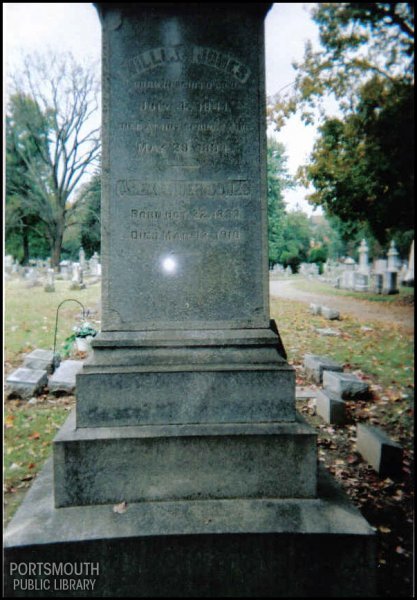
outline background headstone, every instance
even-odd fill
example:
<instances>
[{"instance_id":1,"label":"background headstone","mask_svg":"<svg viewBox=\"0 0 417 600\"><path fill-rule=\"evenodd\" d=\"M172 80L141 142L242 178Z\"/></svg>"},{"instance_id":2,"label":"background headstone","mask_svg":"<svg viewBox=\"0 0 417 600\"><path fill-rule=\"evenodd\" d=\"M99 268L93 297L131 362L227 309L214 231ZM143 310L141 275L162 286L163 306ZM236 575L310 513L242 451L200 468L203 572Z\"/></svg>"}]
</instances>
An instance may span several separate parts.
<instances>
[{"instance_id":1,"label":"background headstone","mask_svg":"<svg viewBox=\"0 0 417 600\"><path fill-rule=\"evenodd\" d=\"M55 290L55 273L54 269L48 267L46 277L46 282L44 288L45 292L54 292Z\"/></svg>"}]
</instances>

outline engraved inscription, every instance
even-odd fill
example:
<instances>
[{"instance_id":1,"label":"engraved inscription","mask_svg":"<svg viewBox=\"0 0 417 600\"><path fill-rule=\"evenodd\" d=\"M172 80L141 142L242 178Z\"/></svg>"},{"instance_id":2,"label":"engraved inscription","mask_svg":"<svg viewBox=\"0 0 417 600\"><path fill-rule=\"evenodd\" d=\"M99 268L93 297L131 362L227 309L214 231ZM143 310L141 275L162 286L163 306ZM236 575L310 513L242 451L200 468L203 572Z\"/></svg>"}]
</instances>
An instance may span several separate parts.
<instances>
[{"instance_id":1,"label":"engraved inscription","mask_svg":"<svg viewBox=\"0 0 417 600\"><path fill-rule=\"evenodd\" d=\"M147 181L128 179L117 180L116 187L116 194L121 197L128 196L130 197L139 196L187 197L207 196L205 197L249 196L251 192L250 181L244 179L240 180L238 179L226 181Z\"/></svg>"},{"instance_id":2,"label":"engraved inscription","mask_svg":"<svg viewBox=\"0 0 417 600\"><path fill-rule=\"evenodd\" d=\"M212 48L193 45L189 47L182 45L168 46L153 48L142 53L132 58L129 62L129 70L132 75L140 75L155 68L175 63L193 64L202 65L213 68L233 77L240 83L243 84L247 82L251 73L250 69L235 57Z\"/></svg>"},{"instance_id":3,"label":"engraved inscription","mask_svg":"<svg viewBox=\"0 0 417 600\"><path fill-rule=\"evenodd\" d=\"M199 114L224 114L231 113L230 105L224 101L213 100L206 98L203 100L196 103L181 101L177 103L172 103L164 101L143 101L138 107L141 112L155 114L162 114L169 113L172 111L176 111L180 113L188 113L195 112Z\"/></svg>"},{"instance_id":4,"label":"engraved inscription","mask_svg":"<svg viewBox=\"0 0 417 600\"><path fill-rule=\"evenodd\" d=\"M142 241L164 241L177 242L194 241L207 242L212 241L232 243L240 242L243 238L241 230L226 230L222 229L214 232L204 230L188 231L174 230L176 231L166 230L162 231L154 230L130 230L130 239Z\"/></svg>"},{"instance_id":5,"label":"engraved inscription","mask_svg":"<svg viewBox=\"0 0 417 600\"><path fill-rule=\"evenodd\" d=\"M178 90L198 90L202 91L209 90L216 90L214 91L240 89L240 84L231 80L229 81L199 81L183 80L179 79L175 80L164 80L140 80L133 83L133 88L140 90L160 90L165 91Z\"/></svg>"},{"instance_id":6,"label":"engraved inscription","mask_svg":"<svg viewBox=\"0 0 417 600\"><path fill-rule=\"evenodd\" d=\"M147 221L151 220L155 221L162 220L172 220L177 221L182 220L211 221L234 220L240 220L242 217L242 211L238 208L227 208L210 211L206 209L200 209L194 208L189 210L145 210L131 209L130 213L133 220L143 220Z\"/></svg>"},{"instance_id":7,"label":"engraved inscription","mask_svg":"<svg viewBox=\"0 0 417 600\"><path fill-rule=\"evenodd\" d=\"M219 122L205 123L188 121L181 123L181 125L169 122L158 122L154 123L148 122L124 122L119 125L119 130L128 132L152 134L163 133L172 133L176 134L180 132L188 131L194 134L211 134L216 133L241 134L248 133L249 129L247 123L232 121L234 122L220 123Z\"/></svg>"},{"instance_id":8,"label":"engraved inscription","mask_svg":"<svg viewBox=\"0 0 417 600\"><path fill-rule=\"evenodd\" d=\"M189 141L185 142L175 142L156 144L146 143L138 141L136 145L136 148L139 155L143 155L147 154L152 155L160 155L167 152L178 153L192 153L197 152L202 155L225 154L229 154L231 150L228 144L220 142L219 143L213 142L207 143L193 142Z\"/></svg>"}]
</instances>

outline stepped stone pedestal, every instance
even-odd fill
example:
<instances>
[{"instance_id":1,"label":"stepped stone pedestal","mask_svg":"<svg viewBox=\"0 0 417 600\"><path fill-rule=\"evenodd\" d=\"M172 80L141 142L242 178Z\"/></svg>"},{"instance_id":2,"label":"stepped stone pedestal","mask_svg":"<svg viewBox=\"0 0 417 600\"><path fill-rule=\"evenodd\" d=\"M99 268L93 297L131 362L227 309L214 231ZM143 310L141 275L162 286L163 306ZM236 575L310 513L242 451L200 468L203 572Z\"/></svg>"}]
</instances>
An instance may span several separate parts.
<instances>
[{"instance_id":1,"label":"stepped stone pedestal","mask_svg":"<svg viewBox=\"0 0 417 600\"><path fill-rule=\"evenodd\" d=\"M54 440L53 464L46 465L6 532L6 588L10 596L55 596L47 581L70 596L158 597L305 597L372 596L374 592L374 538L371 528L324 475L317 476L316 432L295 413L295 371L288 363L276 324L269 317L268 278L263 23L269 4L101 4L97 5L103 28L102 332L92 341L93 353L77 377L77 407ZM99 564L91 577L76 576L74 585L37 571L31 588L17 566L26 562Z\"/></svg>"}]
</instances>

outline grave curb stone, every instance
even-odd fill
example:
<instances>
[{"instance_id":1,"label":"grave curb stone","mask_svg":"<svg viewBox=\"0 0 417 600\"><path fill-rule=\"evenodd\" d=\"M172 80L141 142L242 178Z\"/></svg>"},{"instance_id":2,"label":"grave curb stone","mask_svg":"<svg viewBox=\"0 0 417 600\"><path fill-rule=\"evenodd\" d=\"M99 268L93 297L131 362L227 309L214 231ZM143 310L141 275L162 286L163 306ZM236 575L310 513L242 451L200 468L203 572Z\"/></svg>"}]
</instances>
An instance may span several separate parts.
<instances>
[{"instance_id":1,"label":"grave curb stone","mask_svg":"<svg viewBox=\"0 0 417 600\"><path fill-rule=\"evenodd\" d=\"M76 385L76 376L81 370L83 366L83 361L73 360L64 360L49 378L48 387L50 392L55 393L62 392L73 393Z\"/></svg>"},{"instance_id":2,"label":"grave curb stone","mask_svg":"<svg viewBox=\"0 0 417 600\"><path fill-rule=\"evenodd\" d=\"M321 305L312 303L310 305L310 312L314 315L320 315L321 313L321 309L322 309Z\"/></svg>"},{"instance_id":3,"label":"grave curb stone","mask_svg":"<svg viewBox=\"0 0 417 600\"><path fill-rule=\"evenodd\" d=\"M48 382L47 371L42 369L33 369L25 367L20 367L14 371L7 377L6 382L7 395L16 394L25 399L29 399L38 393Z\"/></svg>"},{"instance_id":4,"label":"grave curb stone","mask_svg":"<svg viewBox=\"0 0 417 600\"><path fill-rule=\"evenodd\" d=\"M326 306L321 306L321 315L325 318L329 320L339 320L340 318L340 314L337 310L330 308Z\"/></svg>"},{"instance_id":5,"label":"grave curb stone","mask_svg":"<svg viewBox=\"0 0 417 600\"><path fill-rule=\"evenodd\" d=\"M344 425L346 422L346 410L345 401L329 397L324 391L318 390L316 397L316 412L326 423L337 425Z\"/></svg>"},{"instance_id":6,"label":"grave curb stone","mask_svg":"<svg viewBox=\"0 0 417 600\"><path fill-rule=\"evenodd\" d=\"M24 367L32 369L37 369L46 370L48 374L52 374L55 369L59 366L60 362L60 355L57 353L54 355L52 350L36 349L24 357L23 366Z\"/></svg>"},{"instance_id":7,"label":"grave curb stone","mask_svg":"<svg viewBox=\"0 0 417 600\"><path fill-rule=\"evenodd\" d=\"M333 398L346 399L357 399L366 397L369 393L369 384L358 378L355 374L349 373L341 373L333 371L324 371L323 376L323 387L325 392Z\"/></svg>"},{"instance_id":8,"label":"grave curb stone","mask_svg":"<svg viewBox=\"0 0 417 600\"><path fill-rule=\"evenodd\" d=\"M367 463L368 462L381 477L389 477L397 479L402 477L402 466L403 450L400 444L392 440L380 429L374 426L357 423L357 449Z\"/></svg>"},{"instance_id":9,"label":"grave curb stone","mask_svg":"<svg viewBox=\"0 0 417 600\"><path fill-rule=\"evenodd\" d=\"M313 354L304 354L304 368L305 372L308 377L313 379L317 383L322 383L323 379L323 372L326 370L341 372L343 372L343 366L339 364L335 361L327 357Z\"/></svg>"}]
</instances>

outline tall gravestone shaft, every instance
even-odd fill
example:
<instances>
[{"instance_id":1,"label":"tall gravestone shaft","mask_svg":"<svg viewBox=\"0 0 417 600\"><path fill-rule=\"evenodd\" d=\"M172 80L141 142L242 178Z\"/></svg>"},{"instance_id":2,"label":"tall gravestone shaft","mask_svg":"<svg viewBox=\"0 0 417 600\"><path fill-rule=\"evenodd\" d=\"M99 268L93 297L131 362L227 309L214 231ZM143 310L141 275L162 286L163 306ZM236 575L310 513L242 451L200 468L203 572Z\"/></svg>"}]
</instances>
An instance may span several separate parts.
<instances>
[{"instance_id":1,"label":"tall gravestone shaft","mask_svg":"<svg viewBox=\"0 0 417 600\"><path fill-rule=\"evenodd\" d=\"M317 495L316 433L295 412L295 370L288 364L275 322L269 320L268 285L263 19L270 4L97 3L103 30L102 330L93 343L93 355L77 376L77 407L55 438L53 476L48 465L9 528L7 561L24 560L101 561L95 597L249 597L372 596L373 542L368 524L326 483L321 483L321 496Z\"/></svg>"},{"instance_id":2,"label":"tall gravestone shaft","mask_svg":"<svg viewBox=\"0 0 417 600\"><path fill-rule=\"evenodd\" d=\"M117 5L99 4L103 30L103 65L102 332L94 342L94 357L78 380L77 427L91 426L217 422L258 422L294 419L294 373L285 360L277 331L269 319L268 285L263 16L269 5L251 3L240 10L216 5Z\"/></svg>"},{"instance_id":3,"label":"tall gravestone shaft","mask_svg":"<svg viewBox=\"0 0 417 600\"><path fill-rule=\"evenodd\" d=\"M103 42L103 264L103 331L121 331L181 329L209 329L269 326L266 227L264 78L263 65L263 18L267 5L254 5L237 12L213 5L208 19L207 7L188 5L180 15L179 5L154 8L142 3L121 10L115 5L102 4Z\"/></svg>"}]
</instances>

